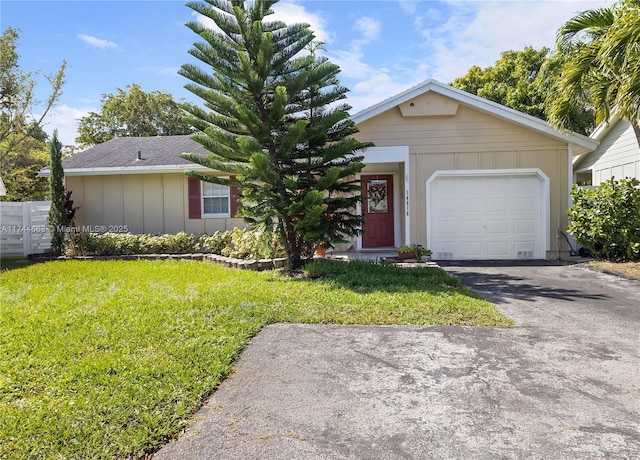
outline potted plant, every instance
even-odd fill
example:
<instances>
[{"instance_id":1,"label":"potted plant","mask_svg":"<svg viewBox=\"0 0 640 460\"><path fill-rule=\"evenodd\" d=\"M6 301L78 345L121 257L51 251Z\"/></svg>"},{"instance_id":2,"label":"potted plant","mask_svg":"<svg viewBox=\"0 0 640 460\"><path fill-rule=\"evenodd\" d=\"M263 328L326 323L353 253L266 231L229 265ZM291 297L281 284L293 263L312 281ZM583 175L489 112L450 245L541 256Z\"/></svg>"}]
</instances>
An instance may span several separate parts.
<instances>
[{"instance_id":1,"label":"potted plant","mask_svg":"<svg viewBox=\"0 0 640 460\"><path fill-rule=\"evenodd\" d=\"M420 261L424 258L427 262L431 260L432 251L429 249L424 248L420 245L417 245L417 249L416 252L417 256L417 260Z\"/></svg>"},{"instance_id":2,"label":"potted plant","mask_svg":"<svg viewBox=\"0 0 640 460\"><path fill-rule=\"evenodd\" d=\"M326 255L327 245L324 243L320 243L315 247L314 252L314 257L325 257Z\"/></svg>"},{"instance_id":3,"label":"potted plant","mask_svg":"<svg viewBox=\"0 0 640 460\"><path fill-rule=\"evenodd\" d=\"M403 260L414 259L417 261L422 261L422 257L426 257L429 261L432 251L428 249L423 248L423 245L414 244L410 246L406 245L400 246L397 250L399 256L399 260Z\"/></svg>"}]
</instances>

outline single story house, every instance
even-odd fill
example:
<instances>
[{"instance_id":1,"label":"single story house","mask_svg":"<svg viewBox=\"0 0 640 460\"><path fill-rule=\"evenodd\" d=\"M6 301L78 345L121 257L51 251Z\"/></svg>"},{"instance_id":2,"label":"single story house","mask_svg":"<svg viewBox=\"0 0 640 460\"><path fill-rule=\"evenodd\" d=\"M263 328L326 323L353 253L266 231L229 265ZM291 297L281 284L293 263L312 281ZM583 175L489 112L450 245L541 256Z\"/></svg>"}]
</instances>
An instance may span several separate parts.
<instances>
[{"instance_id":1,"label":"single story house","mask_svg":"<svg viewBox=\"0 0 640 460\"><path fill-rule=\"evenodd\" d=\"M405 244L420 244L432 250L434 259L536 259L551 258L568 253L570 249L557 232L566 230L571 186L573 182L572 158L590 152L598 146L598 141L581 135L555 130L543 121L433 80L429 80L352 116L360 131L356 137L376 144L364 152L366 166L361 174L368 200L358 211L365 215L364 233L353 242L357 250L392 248ZM77 214L77 226L95 229L141 233L210 232L230 229L243 223L235 217L237 191L191 179L183 174L184 169L199 169L198 165L184 161L178 155L183 152L207 153L186 135L150 138L119 138L96 146L63 161L67 188L72 190L75 203L81 206Z\"/></svg>"},{"instance_id":2,"label":"single story house","mask_svg":"<svg viewBox=\"0 0 640 460\"><path fill-rule=\"evenodd\" d=\"M575 158L574 163L575 183L590 183L595 187L612 177L618 179L625 178L635 178L640 180L640 131L633 126L628 120L622 120L614 114L610 120L599 125L590 137L599 142L598 147L592 151L581 155Z\"/></svg>"}]
</instances>

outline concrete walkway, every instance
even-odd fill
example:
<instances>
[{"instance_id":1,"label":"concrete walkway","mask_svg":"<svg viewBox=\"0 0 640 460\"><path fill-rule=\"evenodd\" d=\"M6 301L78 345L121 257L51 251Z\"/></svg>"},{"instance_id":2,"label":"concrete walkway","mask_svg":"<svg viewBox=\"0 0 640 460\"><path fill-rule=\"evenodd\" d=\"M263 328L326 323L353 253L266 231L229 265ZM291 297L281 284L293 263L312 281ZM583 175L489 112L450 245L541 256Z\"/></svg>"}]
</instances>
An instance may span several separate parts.
<instances>
[{"instance_id":1,"label":"concrete walkway","mask_svg":"<svg viewBox=\"0 0 640 460\"><path fill-rule=\"evenodd\" d=\"M485 264L444 267L494 302L507 315L517 320L513 328L301 325L283 324L266 327L241 355L234 374L220 386L199 415L199 420L183 437L159 451L154 459L522 459L640 459L640 284L575 267L542 263L513 266Z\"/></svg>"}]
</instances>

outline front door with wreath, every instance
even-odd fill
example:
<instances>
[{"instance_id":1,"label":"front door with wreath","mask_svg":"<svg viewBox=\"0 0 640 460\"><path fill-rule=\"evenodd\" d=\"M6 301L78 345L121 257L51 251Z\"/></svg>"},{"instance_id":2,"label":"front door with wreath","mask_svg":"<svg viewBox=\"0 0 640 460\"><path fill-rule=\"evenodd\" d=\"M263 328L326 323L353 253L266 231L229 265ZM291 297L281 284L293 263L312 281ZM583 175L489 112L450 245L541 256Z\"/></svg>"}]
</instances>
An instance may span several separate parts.
<instances>
[{"instance_id":1,"label":"front door with wreath","mask_svg":"<svg viewBox=\"0 0 640 460\"><path fill-rule=\"evenodd\" d=\"M394 235L393 175L362 175L364 200L363 205L364 226L363 229L362 244L363 248L393 247L395 242Z\"/></svg>"}]
</instances>

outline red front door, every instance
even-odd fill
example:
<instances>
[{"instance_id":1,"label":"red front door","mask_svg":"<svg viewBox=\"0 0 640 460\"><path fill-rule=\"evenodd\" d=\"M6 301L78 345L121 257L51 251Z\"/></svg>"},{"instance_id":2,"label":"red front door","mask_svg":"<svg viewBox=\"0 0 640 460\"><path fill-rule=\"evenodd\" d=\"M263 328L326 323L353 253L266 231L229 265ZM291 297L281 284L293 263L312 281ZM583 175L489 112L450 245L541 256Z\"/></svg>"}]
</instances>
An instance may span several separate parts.
<instances>
[{"instance_id":1,"label":"red front door","mask_svg":"<svg viewBox=\"0 0 640 460\"><path fill-rule=\"evenodd\" d=\"M362 248L394 247L394 242L393 177L392 175L362 175L363 193L365 197L363 201L364 231L362 238Z\"/></svg>"}]
</instances>

